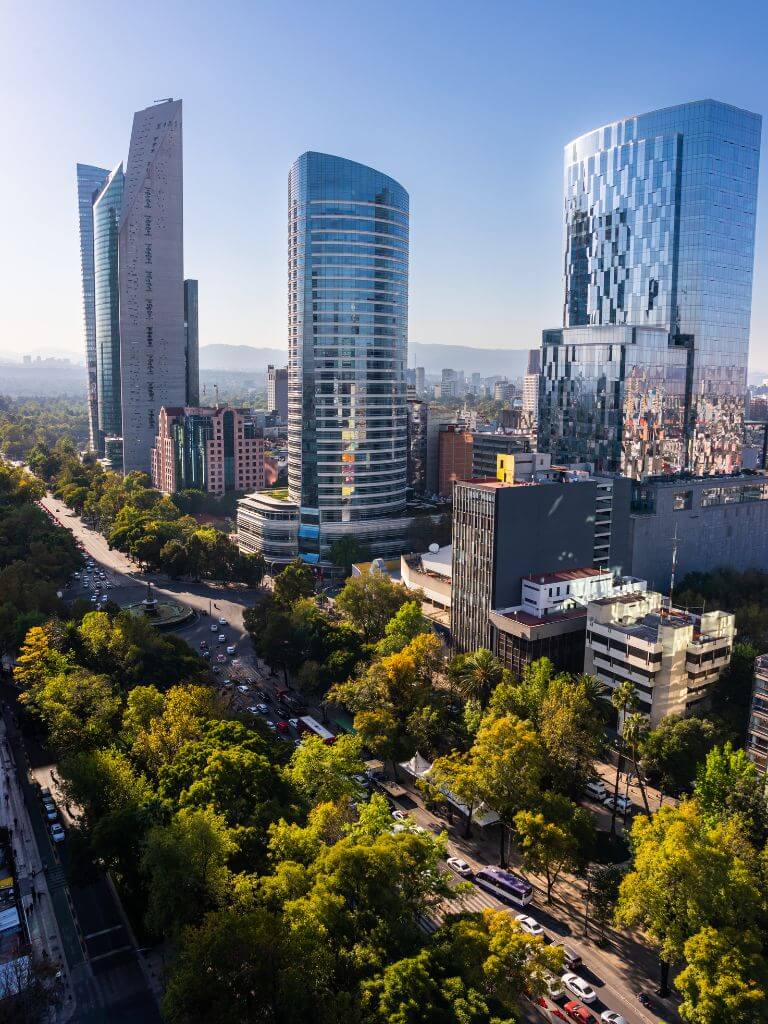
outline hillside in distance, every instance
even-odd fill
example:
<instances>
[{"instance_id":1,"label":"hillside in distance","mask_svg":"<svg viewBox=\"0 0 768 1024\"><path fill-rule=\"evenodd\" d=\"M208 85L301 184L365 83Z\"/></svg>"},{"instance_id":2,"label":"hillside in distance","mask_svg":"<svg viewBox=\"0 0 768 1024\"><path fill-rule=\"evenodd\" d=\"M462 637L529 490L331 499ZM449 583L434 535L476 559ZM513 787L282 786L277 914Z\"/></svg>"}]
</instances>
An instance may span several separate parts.
<instances>
[{"instance_id":1,"label":"hillside in distance","mask_svg":"<svg viewBox=\"0 0 768 1024\"><path fill-rule=\"evenodd\" d=\"M443 368L463 370L468 374L479 372L484 376L497 374L518 377L525 373L529 349L478 348L456 345L432 344L413 342L409 344L408 366L423 366L428 374L439 374ZM264 371L269 363L280 366L287 364L287 353L285 349L255 347L246 345L214 344L200 347L200 370L239 371Z\"/></svg>"}]
</instances>

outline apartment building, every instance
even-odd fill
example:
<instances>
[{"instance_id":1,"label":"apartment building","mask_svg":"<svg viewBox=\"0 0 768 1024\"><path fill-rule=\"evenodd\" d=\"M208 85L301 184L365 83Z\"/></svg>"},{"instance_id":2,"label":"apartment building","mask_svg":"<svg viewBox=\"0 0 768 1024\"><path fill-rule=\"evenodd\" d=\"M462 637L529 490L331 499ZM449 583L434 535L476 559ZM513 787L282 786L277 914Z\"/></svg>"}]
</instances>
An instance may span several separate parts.
<instances>
[{"instance_id":1,"label":"apartment building","mask_svg":"<svg viewBox=\"0 0 768 1024\"><path fill-rule=\"evenodd\" d=\"M764 654L755 659L754 680L750 716L748 727L746 748L748 756L761 773L765 774L768 767L768 654Z\"/></svg>"},{"instance_id":2,"label":"apartment building","mask_svg":"<svg viewBox=\"0 0 768 1024\"><path fill-rule=\"evenodd\" d=\"M698 615L670 607L667 599L657 592L648 591L607 597L590 602L587 609L586 641L584 671L597 677L613 690L626 680L634 685L640 712L648 717L652 727L667 715L684 715L701 706L708 696L712 685L730 662L735 633L735 616L719 610Z\"/></svg>"}]
</instances>

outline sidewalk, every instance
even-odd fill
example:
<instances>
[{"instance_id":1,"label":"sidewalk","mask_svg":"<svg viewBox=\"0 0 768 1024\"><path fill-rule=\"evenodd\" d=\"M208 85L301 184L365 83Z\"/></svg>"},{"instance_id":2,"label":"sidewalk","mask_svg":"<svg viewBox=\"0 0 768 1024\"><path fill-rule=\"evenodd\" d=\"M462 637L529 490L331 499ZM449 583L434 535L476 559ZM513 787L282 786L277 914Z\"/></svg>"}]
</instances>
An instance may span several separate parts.
<instances>
[{"instance_id":1,"label":"sidewalk","mask_svg":"<svg viewBox=\"0 0 768 1024\"><path fill-rule=\"evenodd\" d=\"M63 868L56 860L41 817L37 829L24 799L25 781L29 787L24 761L19 765L17 749L8 735L5 721L0 717L0 820L10 831L18 885L31 943L38 957L59 967L62 973L62 1003L57 1019L61 1022L68 1020L75 1008L69 971L83 963L84 959L68 899ZM66 921L63 939L59 915Z\"/></svg>"}]
</instances>

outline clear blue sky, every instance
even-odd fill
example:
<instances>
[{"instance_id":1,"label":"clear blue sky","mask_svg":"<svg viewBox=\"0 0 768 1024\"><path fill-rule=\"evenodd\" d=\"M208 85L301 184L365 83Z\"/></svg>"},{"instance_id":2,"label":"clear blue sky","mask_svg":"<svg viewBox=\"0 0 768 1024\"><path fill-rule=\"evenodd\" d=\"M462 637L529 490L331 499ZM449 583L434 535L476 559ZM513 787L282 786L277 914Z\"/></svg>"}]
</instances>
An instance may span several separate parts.
<instances>
[{"instance_id":1,"label":"clear blue sky","mask_svg":"<svg viewBox=\"0 0 768 1024\"><path fill-rule=\"evenodd\" d=\"M0 259L0 353L82 348L74 165L78 160L111 166L127 155L132 113L156 99L170 95L184 100L186 274L200 280L201 343L285 345L285 236L287 171L292 160L305 149L328 151L370 164L401 180L412 196L410 340L525 348L539 343L540 329L560 323L562 147L573 136L623 115L710 96L768 115L768 15L761 3L709 3L577 4L573 2L333 2L178 2L174 0L61 4L0 0L0 182L4 213ZM752 330L752 365L768 369L767 156L764 145Z\"/></svg>"}]
</instances>

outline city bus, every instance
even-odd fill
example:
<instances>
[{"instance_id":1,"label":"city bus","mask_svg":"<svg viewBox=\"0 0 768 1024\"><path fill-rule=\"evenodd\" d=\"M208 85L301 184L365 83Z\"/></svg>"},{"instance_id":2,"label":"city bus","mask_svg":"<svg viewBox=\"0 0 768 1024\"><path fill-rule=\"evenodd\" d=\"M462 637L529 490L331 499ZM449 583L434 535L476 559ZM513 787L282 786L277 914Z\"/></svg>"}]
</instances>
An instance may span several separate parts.
<instances>
[{"instance_id":1,"label":"city bus","mask_svg":"<svg viewBox=\"0 0 768 1024\"><path fill-rule=\"evenodd\" d=\"M495 866L486 866L475 873L474 880L475 884L489 892L504 902L513 904L520 907L528 906L533 897L533 886L522 878L510 872Z\"/></svg>"},{"instance_id":2,"label":"city bus","mask_svg":"<svg viewBox=\"0 0 768 1024\"><path fill-rule=\"evenodd\" d=\"M335 742L335 735L313 718L308 716L303 716L298 719L298 724L297 728L300 735L307 733L316 736L322 740L325 744L330 745Z\"/></svg>"}]
</instances>

